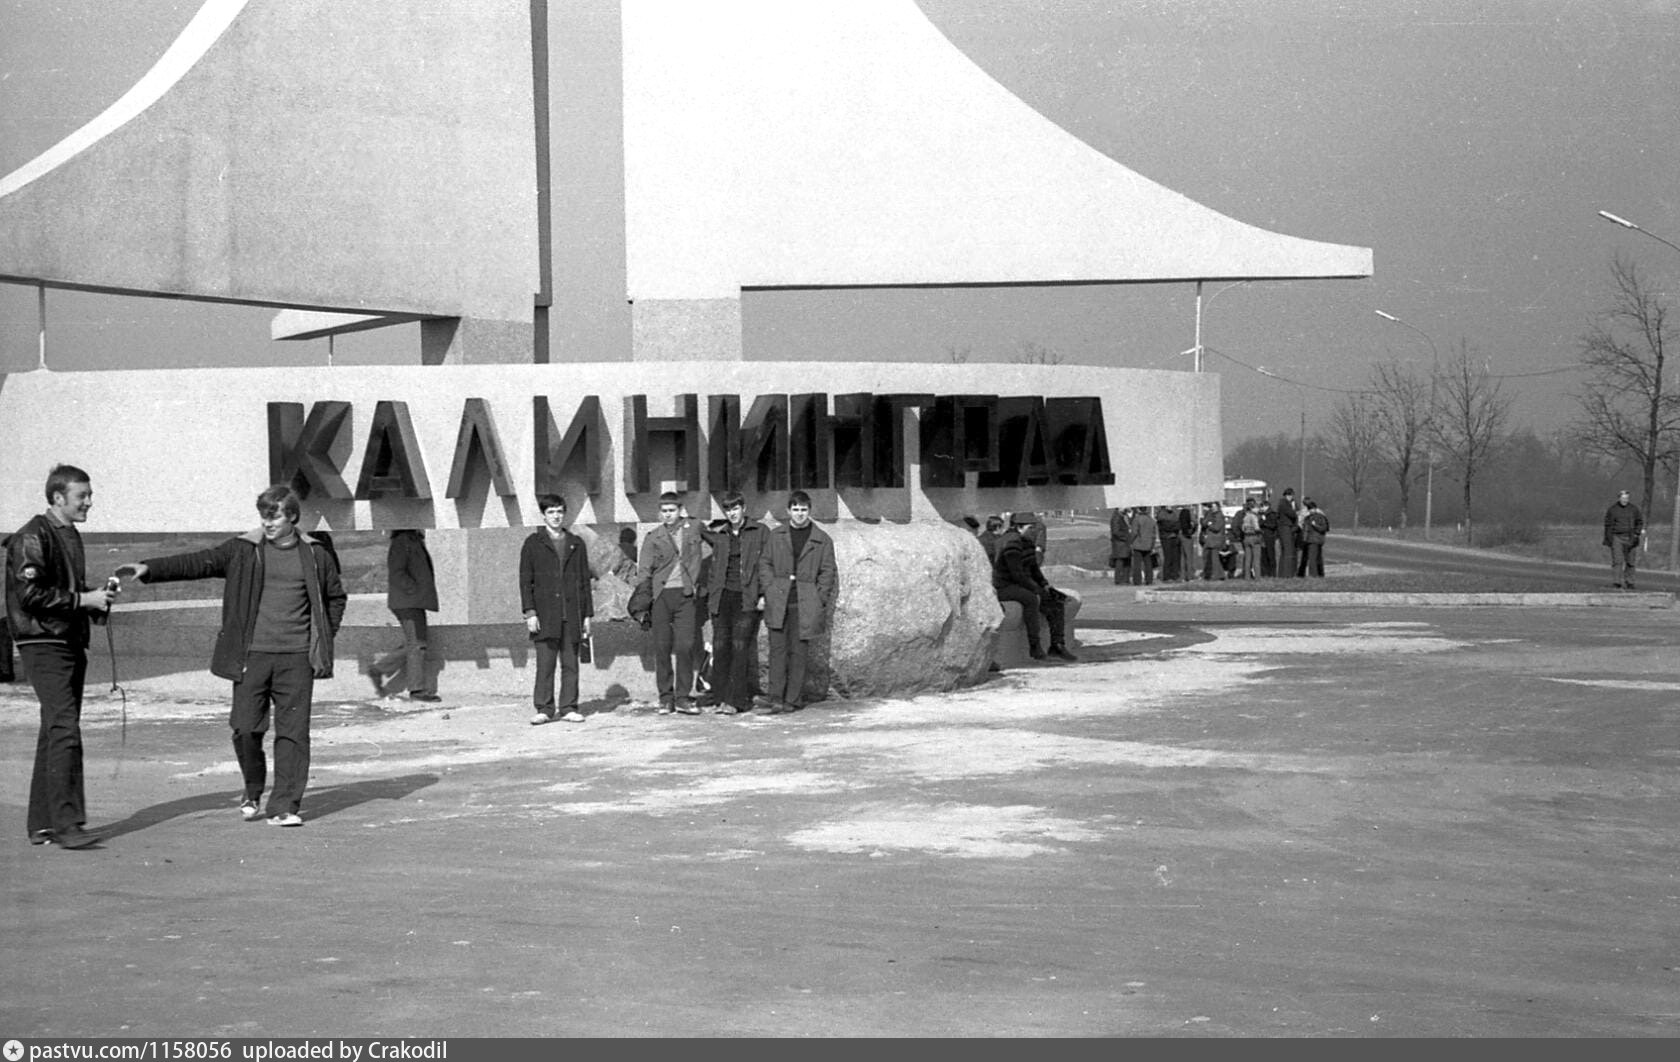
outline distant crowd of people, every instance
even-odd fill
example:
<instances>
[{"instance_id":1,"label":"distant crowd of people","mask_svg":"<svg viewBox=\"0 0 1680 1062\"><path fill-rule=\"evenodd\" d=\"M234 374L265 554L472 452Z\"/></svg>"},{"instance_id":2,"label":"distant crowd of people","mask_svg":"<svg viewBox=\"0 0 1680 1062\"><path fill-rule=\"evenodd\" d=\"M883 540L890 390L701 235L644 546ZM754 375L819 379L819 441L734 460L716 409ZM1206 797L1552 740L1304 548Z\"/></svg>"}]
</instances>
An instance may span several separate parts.
<instances>
[{"instance_id":1,"label":"distant crowd of people","mask_svg":"<svg viewBox=\"0 0 1680 1062\"><path fill-rule=\"evenodd\" d=\"M1267 498L1250 498L1228 518L1220 504L1118 508L1110 514L1109 565L1116 585L1152 585L1158 579L1163 582L1240 579L1315 577L1324 576L1324 545L1330 531L1330 520L1310 497L1297 507L1293 488L1285 488L1276 506Z\"/></svg>"}]
</instances>

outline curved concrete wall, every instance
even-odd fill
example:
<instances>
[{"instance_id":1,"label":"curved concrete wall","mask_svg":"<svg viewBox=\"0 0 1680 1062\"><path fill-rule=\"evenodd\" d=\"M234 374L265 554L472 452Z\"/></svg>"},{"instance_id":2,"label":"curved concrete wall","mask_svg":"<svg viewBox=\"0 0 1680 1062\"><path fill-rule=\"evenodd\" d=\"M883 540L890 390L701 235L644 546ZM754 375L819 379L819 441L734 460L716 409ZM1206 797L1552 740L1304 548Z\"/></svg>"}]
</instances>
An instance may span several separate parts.
<instances>
[{"instance_id":1,"label":"curved concrete wall","mask_svg":"<svg viewBox=\"0 0 1680 1062\"><path fill-rule=\"evenodd\" d=\"M649 418L671 418L682 393L698 394L702 432L708 395L737 394L745 411L757 396L814 393L832 396L857 393L1100 397L1114 483L981 489L970 472L961 485L929 487L920 480L914 425L906 432L909 476L903 488L811 490L819 519L952 519L967 512L1178 503L1218 497L1222 476L1217 375L1069 366L848 363L677 362L652 370L625 364L225 369L79 373L33 372L0 377L0 422L6 425L6 445L0 449L0 526L15 527L42 507L41 488L50 465L65 460L85 467L95 479L96 507L89 531L191 531L244 529L254 523L254 495L270 482L270 403L299 403L303 414L324 402L349 403L342 431L321 446L352 493L359 482L380 403L405 403L414 446L416 484L430 500L310 498L309 508L332 528L499 528L537 524L534 397L547 398L557 433L565 433L588 396L598 398L604 430L600 492L588 498L573 468L566 489L576 520L586 524L654 520L659 491L675 484L674 447L651 447L649 489L632 493L626 480L625 399L644 394ZM499 496L484 464L472 453L463 498L447 497L465 411L480 409L504 457L508 497ZM780 511L786 489L747 493L754 512ZM712 485L698 477L687 483L695 516L710 510L700 491Z\"/></svg>"}]
</instances>

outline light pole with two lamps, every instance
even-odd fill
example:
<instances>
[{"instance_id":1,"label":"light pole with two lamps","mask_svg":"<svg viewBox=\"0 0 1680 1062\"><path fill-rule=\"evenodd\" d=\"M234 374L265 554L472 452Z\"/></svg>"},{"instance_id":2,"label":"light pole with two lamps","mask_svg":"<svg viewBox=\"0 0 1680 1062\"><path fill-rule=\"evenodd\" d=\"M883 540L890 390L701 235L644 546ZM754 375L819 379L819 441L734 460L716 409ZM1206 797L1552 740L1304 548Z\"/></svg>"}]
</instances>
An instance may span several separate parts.
<instances>
[{"instance_id":1,"label":"light pole with two lamps","mask_svg":"<svg viewBox=\"0 0 1680 1062\"><path fill-rule=\"evenodd\" d=\"M1422 336L1428 343L1432 351L1431 382L1428 418L1432 425L1436 413L1436 388L1438 376L1438 349L1434 340L1428 333L1404 320L1377 308L1374 313L1385 320L1405 327ZM1433 485L1433 446L1426 437L1426 503L1424 536L1427 541L1431 537Z\"/></svg>"},{"instance_id":2,"label":"light pole with two lamps","mask_svg":"<svg viewBox=\"0 0 1680 1062\"><path fill-rule=\"evenodd\" d=\"M1677 477L1672 515L1668 564L1670 572L1680 572L1680 459L1677 459ZM1628 220L1604 210L1598 210L1598 216L1617 225L1643 234L1679 252L1680 246L1659 235L1655 234Z\"/></svg>"}]
</instances>

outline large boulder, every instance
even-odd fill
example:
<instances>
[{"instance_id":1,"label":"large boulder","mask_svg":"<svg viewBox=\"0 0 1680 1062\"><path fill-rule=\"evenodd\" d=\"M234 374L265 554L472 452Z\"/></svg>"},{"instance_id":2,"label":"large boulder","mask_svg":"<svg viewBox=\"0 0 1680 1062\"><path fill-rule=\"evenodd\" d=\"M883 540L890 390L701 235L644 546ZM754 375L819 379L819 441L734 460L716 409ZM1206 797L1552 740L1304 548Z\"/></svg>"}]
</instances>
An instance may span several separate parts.
<instances>
[{"instance_id":1,"label":"large boulder","mask_svg":"<svg viewBox=\"0 0 1680 1062\"><path fill-rule=\"evenodd\" d=\"M840 589L829 633L812 646L809 697L884 697L952 689L979 681L987 674L994 636L1004 616L991 586L991 566L977 539L961 528L944 523L879 524L844 521L824 526L834 539Z\"/></svg>"}]
</instances>

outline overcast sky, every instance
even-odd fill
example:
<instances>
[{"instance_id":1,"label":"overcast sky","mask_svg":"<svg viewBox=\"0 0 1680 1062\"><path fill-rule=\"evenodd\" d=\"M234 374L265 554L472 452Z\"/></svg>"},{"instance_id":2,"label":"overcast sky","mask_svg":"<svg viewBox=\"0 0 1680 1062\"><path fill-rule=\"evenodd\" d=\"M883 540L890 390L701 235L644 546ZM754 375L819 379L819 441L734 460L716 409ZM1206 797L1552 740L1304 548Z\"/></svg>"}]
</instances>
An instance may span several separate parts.
<instances>
[{"instance_id":1,"label":"overcast sky","mask_svg":"<svg viewBox=\"0 0 1680 1062\"><path fill-rule=\"evenodd\" d=\"M1314 424L1381 359L1451 355L1464 340L1506 380L1517 424L1547 432L1573 417L1574 359L1578 337L1607 299L1610 255L1625 251L1672 293L1680 274L1680 253L1596 216L1604 208L1680 244L1680 10L1676 0L921 0L932 21L991 75L1064 128L1143 175L1236 219L1286 234L1374 248L1373 279L1209 286L1203 337L1224 380L1226 445L1258 433L1296 432L1303 407ZM972 361L1010 360L1025 342L1041 345L1073 364L1188 368L1194 330L1192 284L1098 288L749 294L744 313L749 358L944 359L948 350L969 351ZM197 8L184 0L0 0L0 174L14 169L102 110L144 73ZM137 355L176 365L324 359L324 344L269 344L269 311L50 293L55 364L68 369L119 364ZM34 363L34 291L0 285L0 364ZM409 358L413 326L394 334L341 338L341 361ZM1424 335L1381 320L1377 308L1403 318ZM1260 366L1295 383L1257 374Z\"/></svg>"}]
</instances>

